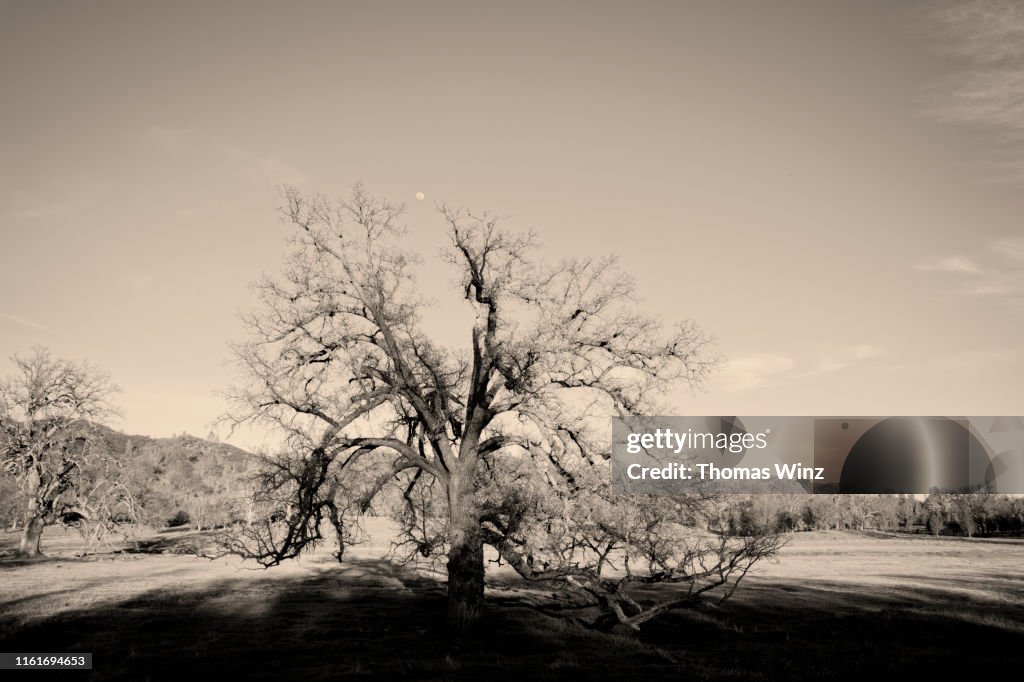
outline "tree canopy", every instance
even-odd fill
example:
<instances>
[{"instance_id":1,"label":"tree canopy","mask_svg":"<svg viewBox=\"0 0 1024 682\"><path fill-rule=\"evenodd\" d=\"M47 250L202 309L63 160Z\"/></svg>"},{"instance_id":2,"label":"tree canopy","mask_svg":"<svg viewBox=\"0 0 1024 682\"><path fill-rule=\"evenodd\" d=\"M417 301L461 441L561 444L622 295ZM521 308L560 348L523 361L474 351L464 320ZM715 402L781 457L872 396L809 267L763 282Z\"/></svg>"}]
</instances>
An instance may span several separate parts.
<instances>
[{"instance_id":1,"label":"tree canopy","mask_svg":"<svg viewBox=\"0 0 1024 682\"><path fill-rule=\"evenodd\" d=\"M260 500L273 514L227 541L229 549L273 566L321 540L324 524L334 526L342 557L350 523L389 487L401 492L404 546L413 554L447 557L450 623L463 628L479 616L483 601L485 544L527 579L549 581L603 605L621 623L633 628L668 608L695 603L706 591L723 586L727 595L752 564L777 549L776 535L736 536L719 523L714 502L698 495L679 499L613 497L608 487L611 417L659 413L659 396L674 385L698 386L719 362L710 340L693 320L666 329L655 316L640 313L633 280L612 258L574 257L546 263L534 234L510 231L494 216L439 206L449 239L441 260L458 273L456 294L474 308L462 348L442 346L423 330L432 307L416 287L418 255L405 248L401 206L373 197L358 184L347 199L335 201L287 188L282 214L294 230L291 250L280 276L258 282L259 310L246 318L252 336L234 347L246 381L233 391L233 421L269 423L285 435L285 449L265 459ZM659 582L681 583L688 588L652 605L631 595L631 588Z\"/></svg>"},{"instance_id":2,"label":"tree canopy","mask_svg":"<svg viewBox=\"0 0 1024 682\"><path fill-rule=\"evenodd\" d=\"M96 447L95 427L114 413L110 398L117 390L104 372L87 364L53 357L47 349L40 347L27 356L14 356L15 373L0 380L0 466L14 481L24 503L24 528L19 550L21 556L32 557L40 554L40 539L46 525L80 520L101 521L112 519L118 508L130 504L131 496L123 483L117 459L102 447Z\"/></svg>"}]
</instances>

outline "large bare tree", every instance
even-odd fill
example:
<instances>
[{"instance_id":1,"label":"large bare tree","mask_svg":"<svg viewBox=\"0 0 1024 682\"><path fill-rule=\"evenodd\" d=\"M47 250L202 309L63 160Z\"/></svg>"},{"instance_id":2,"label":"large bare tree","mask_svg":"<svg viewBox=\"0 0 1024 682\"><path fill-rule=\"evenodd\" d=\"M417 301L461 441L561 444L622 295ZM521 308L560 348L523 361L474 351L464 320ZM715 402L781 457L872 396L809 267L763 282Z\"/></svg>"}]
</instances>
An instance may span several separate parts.
<instances>
[{"instance_id":1,"label":"large bare tree","mask_svg":"<svg viewBox=\"0 0 1024 682\"><path fill-rule=\"evenodd\" d=\"M442 258L456 275L457 293L474 309L462 349L443 346L428 336L422 323L432 310L418 291L414 270L418 258L405 247L401 206L374 198L357 185L349 198L337 202L286 189L283 215L294 228L293 248L280 276L259 282L260 311L246 318L253 337L235 348L248 380L234 391L234 420L269 422L286 434L286 451L266 459L260 498L272 513L226 541L231 550L273 566L321 540L322 525L337 531L341 558L353 518L389 487L402 501L403 536L398 545L422 556L445 556L448 579L448 619L455 628L464 628L480 615L484 594L485 545L527 579L555 582L605 608L620 623L632 628L669 608L694 604L711 588L727 594L755 561L775 552L776 537L732 538L716 525L716 506L704 497L617 499L608 490L611 416L659 413L655 397L674 384L697 386L718 362L707 338L693 322L683 322L666 332L655 318L638 313L632 280L611 259L575 258L549 264L540 260L534 235L509 232L494 217L439 207L449 237ZM634 591L658 582L681 583L667 599L653 601Z\"/></svg>"},{"instance_id":2,"label":"large bare tree","mask_svg":"<svg viewBox=\"0 0 1024 682\"><path fill-rule=\"evenodd\" d=\"M12 477L24 501L24 525L18 553L25 558L40 555L40 541L45 527L61 522L96 521L109 518L116 500L128 495L121 484L117 463L96 443L95 427L114 412L109 400L116 390L105 373L86 364L53 357L47 349L39 347L27 356L13 356L16 372L0 381L0 466L4 475Z\"/></svg>"}]
</instances>

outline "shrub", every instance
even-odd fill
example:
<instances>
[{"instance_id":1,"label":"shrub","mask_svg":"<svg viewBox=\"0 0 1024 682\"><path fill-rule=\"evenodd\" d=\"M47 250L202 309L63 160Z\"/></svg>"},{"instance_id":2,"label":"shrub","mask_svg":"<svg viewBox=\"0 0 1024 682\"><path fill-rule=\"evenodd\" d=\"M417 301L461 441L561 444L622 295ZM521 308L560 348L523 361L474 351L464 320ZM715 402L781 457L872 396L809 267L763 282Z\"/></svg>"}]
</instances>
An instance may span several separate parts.
<instances>
[{"instance_id":1,"label":"shrub","mask_svg":"<svg viewBox=\"0 0 1024 682\"><path fill-rule=\"evenodd\" d=\"M182 510L177 510L171 517L167 519L167 526L172 527L177 527L189 524L191 521L189 514Z\"/></svg>"}]
</instances>

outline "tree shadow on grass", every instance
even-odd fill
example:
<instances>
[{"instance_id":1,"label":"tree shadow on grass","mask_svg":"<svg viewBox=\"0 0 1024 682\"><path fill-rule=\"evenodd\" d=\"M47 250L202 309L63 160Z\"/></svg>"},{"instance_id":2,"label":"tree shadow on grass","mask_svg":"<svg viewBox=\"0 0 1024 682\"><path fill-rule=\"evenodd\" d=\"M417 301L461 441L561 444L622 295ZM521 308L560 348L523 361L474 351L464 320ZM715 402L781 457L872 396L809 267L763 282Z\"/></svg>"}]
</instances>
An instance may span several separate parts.
<instances>
[{"instance_id":1,"label":"tree shadow on grass","mask_svg":"<svg viewBox=\"0 0 1024 682\"><path fill-rule=\"evenodd\" d=\"M90 652L94 653L93 679L215 679L226 674L251 679L331 679L369 675L392 679L522 679L524 670L533 671L533 678L550 679L590 667L589 652L607 649L607 638L535 614L530 608L494 608L485 623L464 637L452 638L445 629L445 586L384 561L356 561L312 574L277 576L271 571L246 580L223 580L184 590L153 590L116 603L41 619L0 640L0 650ZM626 640L624 654L640 664L649 647Z\"/></svg>"},{"instance_id":2,"label":"tree shadow on grass","mask_svg":"<svg viewBox=\"0 0 1024 682\"><path fill-rule=\"evenodd\" d=\"M644 637L652 645L667 647L673 642L683 643L687 658L712 679L727 678L738 672L765 679L974 679L989 673L1017 677L1024 671L1024 609L1019 602L1001 602L985 597L971 597L923 584L913 588L897 585L872 585L823 580L782 581L768 580L750 584L737 598L715 609L693 612L680 612L646 627Z\"/></svg>"},{"instance_id":3,"label":"tree shadow on grass","mask_svg":"<svg viewBox=\"0 0 1024 682\"><path fill-rule=\"evenodd\" d=\"M14 552L4 555L0 555L0 570L19 568L31 565L69 561L70 559L60 556L49 556L44 554L29 558L18 557Z\"/></svg>"},{"instance_id":4,"label":"tree shadow on grass","mask_svg":"<svg viewBox=\"0 0 1024 682\"><path fill-rule=\"evenodd\" d=\"M246 679L305 680L371 676L389 679L844 679L900 676L913 678L994 672L1020 673L1024 641L1018 629L961 617L965 611L983 616L992 606L981 602L951 602L948 593L922 591L912 600L884 588L819 581L755 583L741 598L718 609L677 613L649 624L638 638L594 632L565 619L551 618L525 605L544 596L503 590L490 601L487 620L467 635L453 639L444 629L445 585L384 561L354 560L339 566L316 566L302 574L269 572L197 584L194 589L158 589L85 610L42 618L0 640L0 651L93 652L93 679L216 679L226 675ZM1007 607L999 617L1019 617L1019 607Z\"/></svg>"}]
</instances>

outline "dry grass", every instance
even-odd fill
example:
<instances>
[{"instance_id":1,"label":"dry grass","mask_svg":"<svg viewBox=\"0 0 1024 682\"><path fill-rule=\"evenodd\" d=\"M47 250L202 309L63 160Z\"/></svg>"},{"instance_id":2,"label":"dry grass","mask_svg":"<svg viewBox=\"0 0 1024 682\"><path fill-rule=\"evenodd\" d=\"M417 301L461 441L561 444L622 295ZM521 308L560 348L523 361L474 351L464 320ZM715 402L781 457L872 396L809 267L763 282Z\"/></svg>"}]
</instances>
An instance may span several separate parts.
<instances>
[{"instance_id":1,"label":"dry grass","mask_svg":"<svg viewBox=\"0 0 1024 682\"><path fill-rule=\"evenodd\" d=\"M556 606L553 595L522 584L504 568L493 567L488 623L462 639L450 639L443 630L444 587L427 568L396 568L381 559L387 548L387 528L380 525L343 566L323 552L268 571L252 570L234 559L211 561L182 555L140 554L76 560L77 538L52 532L43 541L50 558L38 563L0 562L0 650L92 651L95 655L94 679L204 679L230 673L258 679L333 679L350 676L428 679L615 677L619 678L790 679L910 676L1018 672L1024 660L1024 545L909 538L878 538L842 533L797 534L776 563L762 566L732 600L720 608L676 614L650 625L638 639L604 634L537 611L534 606ZM0 538L9 547L14 536Z\"/></svg>"}]
</instances>

